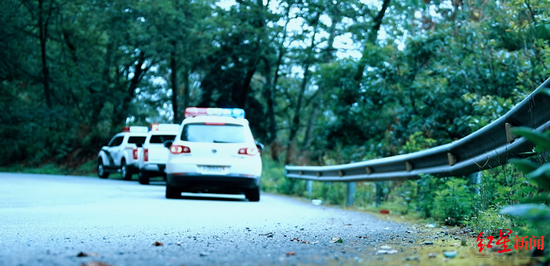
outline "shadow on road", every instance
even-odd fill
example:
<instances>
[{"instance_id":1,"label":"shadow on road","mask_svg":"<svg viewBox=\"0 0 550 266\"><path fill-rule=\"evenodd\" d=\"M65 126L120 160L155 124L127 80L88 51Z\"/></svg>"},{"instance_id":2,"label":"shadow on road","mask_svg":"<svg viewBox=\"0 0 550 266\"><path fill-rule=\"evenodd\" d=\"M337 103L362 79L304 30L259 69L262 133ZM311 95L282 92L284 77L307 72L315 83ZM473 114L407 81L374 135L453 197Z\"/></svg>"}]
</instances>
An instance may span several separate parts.
<instances>
[{"instance_id":1,"label":"shadow on road","mask_svg":"<svg viewBox=\"0 0 550 266\"><path fill-rule=\"evenodd\" d=\"M164 181L150 181L149 186L163 186L163 188L166 184L166 182Z\"/></svg>"}]
</instances>

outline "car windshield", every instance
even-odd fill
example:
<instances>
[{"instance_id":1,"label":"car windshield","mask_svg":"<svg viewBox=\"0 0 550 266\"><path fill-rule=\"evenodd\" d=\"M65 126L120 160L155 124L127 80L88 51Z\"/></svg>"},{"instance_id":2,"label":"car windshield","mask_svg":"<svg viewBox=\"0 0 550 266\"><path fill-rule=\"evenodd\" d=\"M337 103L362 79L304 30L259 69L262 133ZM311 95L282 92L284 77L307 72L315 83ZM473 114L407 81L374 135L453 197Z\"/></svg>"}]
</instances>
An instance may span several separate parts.
<instances>
[{"instance_id":1,"label":"car windshield","mask_svg":"<svg viewBox=\"0 0 550 266\"><path fill-rule=\"evenodd\" d=\"M181 140L185 141L194 142L221 143L244 143L245 141L244 127L241 125L231 124L215 125L211 125L194 123L192 124L186 124L183 129Z\"/></svg>"},{"instance_id":2,"label":"car windshield","mask_svg":"<svg viewBox=\"0 0 550 266\"><path fill-rule=\"evenodd\" d=\"M174 140L175 136L176 135L152 135L150 141L148 142L155 144L161 144L165 142L166 141L170 140Z\"/></svg>"}]
</instances>

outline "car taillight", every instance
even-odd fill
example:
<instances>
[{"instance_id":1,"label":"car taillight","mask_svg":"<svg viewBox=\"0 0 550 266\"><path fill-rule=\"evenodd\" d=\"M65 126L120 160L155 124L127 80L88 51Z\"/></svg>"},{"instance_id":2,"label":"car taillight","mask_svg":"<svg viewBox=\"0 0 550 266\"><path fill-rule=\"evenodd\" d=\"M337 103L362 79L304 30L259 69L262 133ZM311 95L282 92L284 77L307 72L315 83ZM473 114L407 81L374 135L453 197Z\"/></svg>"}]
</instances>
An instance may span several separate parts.
<instances>
[{"instance_id":1,"label":"car taillight","mask_svg":"<svg viewBox=\"0 0 550 266\"><path fill-rule=\"evenodd\" d=\"M136 148L134 148L132 152L133 158L135 160L139 159L138 158L138 149Z\"/></svg>"},{"instance_id":2,"label":"car taillight","mask_svg":"<svg viewBox=\"0 0 550 266\"><path fill-rule=\"evenodd\" d=\"M190 148L186 146L178 145L174 145L170 146L170 151L172 154L176 154L189 153L191 152Z\"/></svg>"},{"instance_id":3,"label":"car taillight","mask_svg":"<svg viewBox=\"0 0 550 266\"><path fill-rule=\"evenodd\" d=\"M144 161L147 162L148 160L148 149L144 149Z\"/></svg>"},{"instance_id":4,"label":"car taillight","mask_svg":"<svg viewBox=\"0 0 550 266\"><path fill-rule=\"evenodd\" d=\"M256 147L252 147L250 148L240 148L238 152L238 154L247 155L253 156L258 154L258 149Z\"/></svg>"}]
</instances>

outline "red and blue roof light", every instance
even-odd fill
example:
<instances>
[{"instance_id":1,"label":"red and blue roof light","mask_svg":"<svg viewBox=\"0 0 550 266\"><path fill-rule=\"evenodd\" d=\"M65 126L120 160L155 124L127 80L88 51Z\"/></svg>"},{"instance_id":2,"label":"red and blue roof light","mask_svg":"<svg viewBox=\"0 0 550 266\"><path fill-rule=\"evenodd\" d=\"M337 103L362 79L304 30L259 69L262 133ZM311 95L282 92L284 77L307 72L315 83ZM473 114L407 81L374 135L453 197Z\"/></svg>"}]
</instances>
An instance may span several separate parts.
<instances>
[{"instance_id":1,"label":"red and blue roof light","mask_svg":"<svg viewBox=\"0 0 550 266\"><path fill-rule=\"evenodd\" d=\"M189 107L185 109L185 118L199 116L222 116L238 118L245 118L245 112L243 109L239 108L211 108L193 107Z\"/></svg>"}]
</instances>

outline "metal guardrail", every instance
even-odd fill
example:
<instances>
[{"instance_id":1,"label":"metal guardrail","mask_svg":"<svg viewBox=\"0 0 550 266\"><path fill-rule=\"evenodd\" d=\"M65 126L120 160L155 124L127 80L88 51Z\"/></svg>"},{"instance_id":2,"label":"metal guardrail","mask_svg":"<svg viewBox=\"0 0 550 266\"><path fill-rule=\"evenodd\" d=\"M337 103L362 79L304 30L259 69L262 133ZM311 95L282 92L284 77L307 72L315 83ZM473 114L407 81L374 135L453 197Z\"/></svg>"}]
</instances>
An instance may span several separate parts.
<instances>
[{"instance_id":1,"label":"metal guardrail","mask_svg":"<svg viewBox=\"0 0 550 266\"><path fill-rule=\"evenodd\" d=\"M467 136L454 142L425 150L408 154L370 160L362 162L330 166L285 166L286 177L300 179L333 182L376 181L419 178L421 174L430 174L441 177L456 176L463 176L505 164L510 158L521 157L522 153L532 151L533 145L524 138L516 138L511 132L512 127L524 126L534 128L539 132L550 128L550 96L539 92L544 88L550 88L550 79L548 79L527 97L506 114L490 124Z\"/></svg>"}]
</instances>

